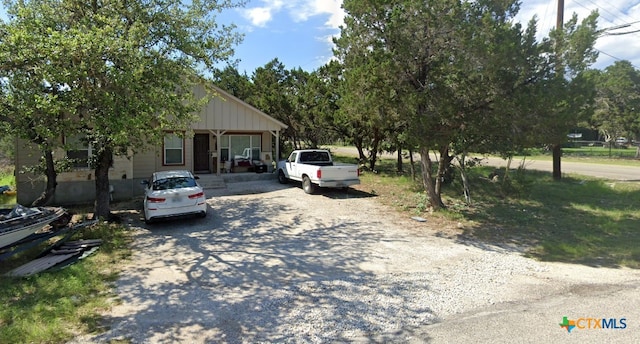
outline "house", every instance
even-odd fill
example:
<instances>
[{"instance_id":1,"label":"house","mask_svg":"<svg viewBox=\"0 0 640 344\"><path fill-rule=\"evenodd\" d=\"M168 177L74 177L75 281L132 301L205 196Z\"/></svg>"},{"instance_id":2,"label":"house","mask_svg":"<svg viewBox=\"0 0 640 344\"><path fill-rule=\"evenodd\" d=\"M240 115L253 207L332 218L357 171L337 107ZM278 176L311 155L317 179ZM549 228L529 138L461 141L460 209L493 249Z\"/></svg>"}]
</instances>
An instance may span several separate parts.
<instances>
[{"instance_id":1,"label":"house","mask_svg":"<svg viewBox=\"0 0 640 344\"><path fill-rule=\"evenodd\" d=\"M273 162L279 157L279 142L280 132L288 126L273 118L221 89L214 87L218 94L203 107L199 114L199 119L192 124L193 137L182 138L168 131L165 136L163 145L157 149L136 154L130 158L115 156L113 166L109 172L112 199L119 200L130 199L143 193L141 181L149 178L153 172L176 169L186 169L202 176L208 174L218 176L222 173L252 172L257 169L271 171ZM78 159L79 163L69 172L63 172L58 175L56 193L52 202L59 205L92 202L95 198L95 189L94 170L89 167L86 162L91 153L91 147L85 147L71 151L53 153L62 154ZM45 186L45 178L28 173L16 173L17 201L21 204L29 204L40 196ZM16 145L15 164L17 172L24 166L32 166L37 164L40 158L38 150L31 148L23 141L18 141ZM196 87L194 93L198 98L206 95L204 87Z\"/></svg>"}]
</instances>

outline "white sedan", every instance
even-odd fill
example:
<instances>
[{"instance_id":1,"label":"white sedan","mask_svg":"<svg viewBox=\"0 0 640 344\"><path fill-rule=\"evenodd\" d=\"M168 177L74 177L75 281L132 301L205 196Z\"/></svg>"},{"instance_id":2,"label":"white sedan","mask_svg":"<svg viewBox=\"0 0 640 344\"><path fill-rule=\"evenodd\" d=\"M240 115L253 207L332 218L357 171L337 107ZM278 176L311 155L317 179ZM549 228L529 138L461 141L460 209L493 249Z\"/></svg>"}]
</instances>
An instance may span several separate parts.
<instances>
[{"instance_id":1,"label":"white sedan","mask_svg":"<svg viewBox=\"0 0 640 344\"><path fill-rule=\"evenodd\" d=\"M182 170L170 171L155 172L150 179L142 182L145 186L144 209L144 218L146 223L149 223L156 219L190 215L206 216L207 208L206 198L203 189L196 181L197 178L191 172Z\"/></svg>"}]
</instances>

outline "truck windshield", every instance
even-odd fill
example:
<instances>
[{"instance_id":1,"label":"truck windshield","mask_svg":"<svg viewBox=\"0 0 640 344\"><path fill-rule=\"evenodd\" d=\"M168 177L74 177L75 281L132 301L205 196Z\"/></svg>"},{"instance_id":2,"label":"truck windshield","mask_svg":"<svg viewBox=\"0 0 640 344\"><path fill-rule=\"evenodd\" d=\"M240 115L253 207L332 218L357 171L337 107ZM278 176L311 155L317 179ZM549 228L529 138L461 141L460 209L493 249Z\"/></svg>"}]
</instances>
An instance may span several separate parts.
<instances>
[{"instance_id":1,"label":"truck windshield","mask_svg":"<svg viewBox=\"0 0 640 344\"><path fill-rule=\"evenodd\" d=\"M330 162L331 160L328 152L313 151L311 152L302 152L300 158L300 162Z\"/></svg>"}]
</instances>

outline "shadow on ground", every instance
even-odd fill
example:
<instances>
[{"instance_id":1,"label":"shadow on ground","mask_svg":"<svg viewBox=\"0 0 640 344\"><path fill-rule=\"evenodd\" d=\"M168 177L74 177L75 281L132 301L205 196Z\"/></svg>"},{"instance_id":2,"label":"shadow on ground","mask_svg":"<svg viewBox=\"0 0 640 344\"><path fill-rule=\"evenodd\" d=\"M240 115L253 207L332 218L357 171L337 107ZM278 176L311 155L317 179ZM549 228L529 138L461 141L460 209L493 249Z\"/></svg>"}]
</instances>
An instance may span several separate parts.
<instances>
[{"instance_id":1,"label":"shadow on ground","mask_svg":"<svg viewBox=\"0 0 640 344\"><path fill-rule=\"evenodd\" d=\"M640 214L637 210L637 206L640 202L640 189L637 184L631 183L596 180L584 180L577 178L565 178L560 182L528 185L527 193L515 198L496 199L492 202L486 202L477 208L465 212L465 216L476 224L465 229L458 239L461 243L489 249L495 245L505 248L521 251L540 260L573 263L591 266L640 268Z\"/></svg>"},{"instance_id":2,"label":"shadow on ground","mask_svg":"<svg viewBox=\"0 0 640 344\"><path fill-rule=\"evenodd\" d=\"M136 240L135 250L153 256L152 260L142 260L124 274L119 282L119 295L125 305L132 305L128 311L116 312L106 319L113 329L94 338L98 342L121 339L139 342L171 343L188 341L225 343L284 342L389 342L412 336L415 328L434 322L433 312L428 308L412 307L410 301L423 296L416 294L428 290L428 285L412 286L410 282L398 283L390 277L376 275L361 268L362 264L374 258L365 254L364 247L383 240L378 224L369 220L357 221L305 214L278 200L284 196L277 191L254 199L236 196L210 198L211 207L206 219L184 219L148 226ZM301 191L299 202L312 206L315 198Z\"/></svg>"}]
</instances>

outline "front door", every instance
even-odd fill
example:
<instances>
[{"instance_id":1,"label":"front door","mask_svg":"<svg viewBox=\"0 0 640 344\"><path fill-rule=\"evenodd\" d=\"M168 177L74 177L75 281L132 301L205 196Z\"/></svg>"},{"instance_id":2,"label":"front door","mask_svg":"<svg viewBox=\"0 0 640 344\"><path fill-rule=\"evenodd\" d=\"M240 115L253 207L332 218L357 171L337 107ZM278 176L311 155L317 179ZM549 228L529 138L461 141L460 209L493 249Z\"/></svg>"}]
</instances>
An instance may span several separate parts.
<instances>
[{"instance_id":1,"label":"front door","mask_svg":"<svg viewBox=\"0 0 640 344\"><path fill-rule=\"evenodd\" d=\"M210 172L209 165L209 134L195 134L193 141L194 145L194 172L197 173Z\"/></svg>"}]
</instances>

